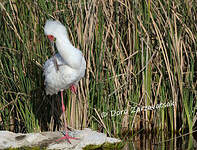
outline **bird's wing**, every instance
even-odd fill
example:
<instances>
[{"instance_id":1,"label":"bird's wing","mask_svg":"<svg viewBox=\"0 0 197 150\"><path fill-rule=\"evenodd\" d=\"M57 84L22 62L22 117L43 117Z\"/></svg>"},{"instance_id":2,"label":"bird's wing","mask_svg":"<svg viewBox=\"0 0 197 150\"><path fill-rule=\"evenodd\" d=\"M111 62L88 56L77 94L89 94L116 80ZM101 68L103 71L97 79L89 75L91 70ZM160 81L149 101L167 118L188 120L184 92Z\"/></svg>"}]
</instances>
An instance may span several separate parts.
<instances>
[{"instance_id":1,"label":"bird's wing","mask_svg":"<svg viewBox=\"0 0 197 150\"><path fill-rule=\"evenodd\" d=\"M59 54L57 54L45 62L44 67L45 84L46 86L46 93L52 95L62 90L69 88L71 84L73 84L78 78L78 74L77 70L73 69L66 64ZM57 61L57 65L59 66L59 70L56 69L56 65L53 60L56 59Z\"/></svg>"}]
</instances>

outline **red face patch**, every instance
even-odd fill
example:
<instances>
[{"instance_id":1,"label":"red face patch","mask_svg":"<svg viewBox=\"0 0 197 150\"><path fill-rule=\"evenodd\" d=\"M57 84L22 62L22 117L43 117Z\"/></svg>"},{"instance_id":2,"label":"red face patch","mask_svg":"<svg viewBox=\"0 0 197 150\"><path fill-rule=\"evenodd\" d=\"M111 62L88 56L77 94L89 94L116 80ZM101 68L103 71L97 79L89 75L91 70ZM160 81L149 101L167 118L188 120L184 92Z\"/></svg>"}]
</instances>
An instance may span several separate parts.
<instances>
[{"instance_id":1,"label":"red face patch","mask_svg":"<svg viewBox=\"0 0 197 150\"><path fill-rule=\"evenodd\" d=\"M54 36L50 35L47 35L47 36L50 41L54 41Z\"/></svg>"}]
</instances>

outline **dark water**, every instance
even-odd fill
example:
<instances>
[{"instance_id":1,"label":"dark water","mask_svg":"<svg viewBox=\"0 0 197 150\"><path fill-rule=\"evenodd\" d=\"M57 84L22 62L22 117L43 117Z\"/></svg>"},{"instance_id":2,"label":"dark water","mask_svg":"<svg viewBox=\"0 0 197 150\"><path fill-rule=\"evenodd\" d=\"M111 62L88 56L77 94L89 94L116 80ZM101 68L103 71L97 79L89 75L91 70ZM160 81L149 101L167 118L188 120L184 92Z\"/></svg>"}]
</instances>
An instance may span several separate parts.
<instances>
[{"instance_id":1,"label":"dark water","mask_svg":"<svg viewBox=\"0 0 197 150\"><path fill-rule=\"evenodd\" d=\"M159 136L145 135L145 134L137 136L131 139L126 141L124 146L122 150L193 150L197 149L197 132L195 132L191 134L175 135L164 135L164 134Z\"/></svg>"}]
</instances>

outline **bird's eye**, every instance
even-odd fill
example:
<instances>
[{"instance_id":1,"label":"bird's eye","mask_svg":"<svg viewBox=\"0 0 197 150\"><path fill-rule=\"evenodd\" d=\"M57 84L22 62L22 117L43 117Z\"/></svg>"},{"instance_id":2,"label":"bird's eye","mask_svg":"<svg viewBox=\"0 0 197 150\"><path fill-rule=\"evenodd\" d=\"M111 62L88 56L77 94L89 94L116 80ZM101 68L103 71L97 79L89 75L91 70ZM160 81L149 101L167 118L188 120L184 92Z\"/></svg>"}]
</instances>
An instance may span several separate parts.
<instances>
[{"instance_id":1,"label":"bird's eye","mask_svg":"<svg viewBox=\"0 0 197 150\"><path fill-rule=\"evenodd\" d=\"M50 41L54 41L55 39L53 35L47 35L47 36Z\"/></svg>"}]
</instances>

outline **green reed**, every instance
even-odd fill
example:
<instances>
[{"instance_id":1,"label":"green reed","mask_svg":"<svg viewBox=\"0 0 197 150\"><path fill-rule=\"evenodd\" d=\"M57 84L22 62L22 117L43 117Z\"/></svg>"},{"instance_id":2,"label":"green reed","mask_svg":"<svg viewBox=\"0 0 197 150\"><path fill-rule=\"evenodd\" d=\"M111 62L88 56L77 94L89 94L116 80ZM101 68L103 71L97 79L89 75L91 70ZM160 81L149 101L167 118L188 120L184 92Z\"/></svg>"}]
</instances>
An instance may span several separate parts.
<instances>
[{"instance_id":1,"label":"green reed","mask_svg":"<svg viewBox=\"0 0 197 150\"><path fill-rule=\"evenodd\" d=\"M153 131L157 133L161 130L176 132L192 131L195 123L196 105L196 70L195 66L196 52L196 23L195 12L197 5L195 1L163 1L159 0L151 1L104 1L86 0L72 1L52 1L48 2L40 0L35 2L27 1L20 1L8 0L0 3L1 13L0 17L1 21L0 58L0 93L1 97L0 102L0 129L18 132L30 132L62 129L60 99L60 95L46 96L44 89L44 80L42 67L45 61L52 56L50 44L44 34L43 29L46 20L50 18L60 20L68 29L70 40L75 46L82 50L87 62L86 77L79 82L78 93L75 97L70 91L65 92L66 113L69 126L80 129L85 127L89 127L106 133L111 136L116 136L121 133L145 131ZM175 106L165 107L156 107L162 104L166 104L172 102ZM151 111L147 106L156 108Z\"/></svg>"}]
</instances>

